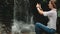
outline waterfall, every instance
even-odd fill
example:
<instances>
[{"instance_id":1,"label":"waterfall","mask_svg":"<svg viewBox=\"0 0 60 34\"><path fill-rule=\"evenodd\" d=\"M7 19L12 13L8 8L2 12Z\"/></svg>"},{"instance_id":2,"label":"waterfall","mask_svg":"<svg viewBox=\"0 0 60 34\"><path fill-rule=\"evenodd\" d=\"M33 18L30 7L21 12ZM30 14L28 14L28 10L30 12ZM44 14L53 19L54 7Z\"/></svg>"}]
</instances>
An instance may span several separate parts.
<instances>
[{"instance_id":1,"label":"waterfall","mask_svg":"<svg viewBox=\"0 0 60 34\"><path fill-rule=\"evenodd\" d=\"M34 31L33 18L33 16L30 12L30 8L29 10L30 7L29 0L14 0L14 21L13 19L14 22L12 28L12 34L20 33L22 29L24 32L24 29L28 29L25 31L30 31L31 32ZM30 34L31 34L32 33L30 33Z\"/></svg>"}]
</instances>

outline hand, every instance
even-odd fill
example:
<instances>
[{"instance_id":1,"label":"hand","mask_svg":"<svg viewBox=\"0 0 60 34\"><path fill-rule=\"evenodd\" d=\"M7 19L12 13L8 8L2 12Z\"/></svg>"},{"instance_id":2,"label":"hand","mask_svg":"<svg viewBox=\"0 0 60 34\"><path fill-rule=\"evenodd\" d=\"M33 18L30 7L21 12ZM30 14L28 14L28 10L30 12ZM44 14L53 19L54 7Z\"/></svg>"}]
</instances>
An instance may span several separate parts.
<instances>
[{"instance_id":1,"label":"hand","mask_svg":"<svg viewBox=\"0 0 60 34\"><path fill-rule=\"evenodd\" d=\"M41 9L41 5L37 3L36 7Z\"/></svg>"}]
</instances>

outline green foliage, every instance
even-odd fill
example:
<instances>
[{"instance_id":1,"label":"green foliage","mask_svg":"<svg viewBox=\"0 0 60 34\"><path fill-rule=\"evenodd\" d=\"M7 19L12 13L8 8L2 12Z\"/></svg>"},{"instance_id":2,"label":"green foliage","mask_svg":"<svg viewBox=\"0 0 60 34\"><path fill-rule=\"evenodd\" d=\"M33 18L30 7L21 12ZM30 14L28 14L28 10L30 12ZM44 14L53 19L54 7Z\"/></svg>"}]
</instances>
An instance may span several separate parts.
<instances>
[{"instance_id":1,"label":"green foliage","mask_svg":"<svg viewBox=\"0 0 60 34\"><path fill-rule=\"evenodd\" d=\"M43 2L46 2L46 0L43 0Z\"/></svg>"},{"instance_id":2,"label":"green foliage","mask_svg":"<svg viewBox=\"0 0 60 34\"><path fill-rule=\"evenodd\" d=\"M60 17L60 9L58 9L58 17Z\"/></svg>"}]
</instances>

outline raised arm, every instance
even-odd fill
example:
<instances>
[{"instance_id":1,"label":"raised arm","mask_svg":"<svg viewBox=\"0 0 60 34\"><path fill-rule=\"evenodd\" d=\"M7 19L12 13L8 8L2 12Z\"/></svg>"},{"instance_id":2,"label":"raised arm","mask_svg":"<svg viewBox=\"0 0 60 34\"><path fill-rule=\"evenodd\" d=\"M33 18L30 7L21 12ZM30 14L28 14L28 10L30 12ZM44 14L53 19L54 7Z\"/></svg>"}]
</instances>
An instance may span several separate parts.
<instances>
[{"instance_id":1,"label":"raised arm","mask_svg":"<svg viewBox=\"0 0 60 34\"><path fill-rule=\"evenodd\" d=\"M36 7L37 7L38 12L42 15L47 16L51 16L53 13L53 11L44 12L41 7L41 5L37 3Z\"/></svg>"},{"instance_id":2,"label":"raised arm","mask_svg":"<svg viewBox=\"0 0 60 34\"><path fill-rule=\"evenodd\" d=\"M38 11L42 16L43 12L43 11L40 4L37 3L36 7Z\"/></svg>"}]
</instances>

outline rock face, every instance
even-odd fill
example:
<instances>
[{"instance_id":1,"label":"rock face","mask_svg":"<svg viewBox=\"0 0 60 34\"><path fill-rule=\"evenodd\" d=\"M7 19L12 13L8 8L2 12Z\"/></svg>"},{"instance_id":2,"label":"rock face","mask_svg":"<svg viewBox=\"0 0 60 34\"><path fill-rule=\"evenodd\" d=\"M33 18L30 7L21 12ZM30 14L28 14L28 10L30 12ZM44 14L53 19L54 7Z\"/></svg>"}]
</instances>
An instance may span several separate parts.
<instances>
[{"instance_id":1,"label":"rock face","mask_svg":"<svg viewBox=\"0 0 60 34\"><path fill-rule=\"evenodd\" d=\"M12 22L11 20L13 19L13 12L14 0L0 0L0 22L3 26L4 24L7 30L5 30L11 32L11 28Z\"/></svg>"}]
</instances>

